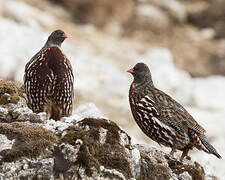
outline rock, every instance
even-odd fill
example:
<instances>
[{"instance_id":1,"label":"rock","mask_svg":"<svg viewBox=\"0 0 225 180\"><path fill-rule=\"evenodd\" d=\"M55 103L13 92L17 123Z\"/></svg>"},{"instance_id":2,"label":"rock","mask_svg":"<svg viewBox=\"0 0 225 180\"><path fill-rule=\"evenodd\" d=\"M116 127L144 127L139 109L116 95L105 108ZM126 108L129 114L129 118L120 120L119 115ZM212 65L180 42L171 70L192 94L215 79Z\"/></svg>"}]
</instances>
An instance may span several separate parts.
<instances>
[{"instance_id":1,"label":"rock","mask_svg":"<svg viewBox=\"0 0 225 180\"><path fill-rule=\"evenodd\" d=\"M0 143L1 147L0 156L0 179L63 179L108 179L171 179L204 179L205 175L203 168L198 163L187 160L183 163L177 160L172 158L167 154L148 145L135 145L131 144L131 137L114 122L108 119L104 119L95 105L91 103L78 107L71 117L63 118L62 121L47 120L41 119L45 114L40 113L35 115L40 121L33 121L34 115L23 103L13 104L9 103L0 108L4 115L0 124L1 139ZM12 109L10 122L3 120Z\"/></svg>"},{"instance_id":2,"label":"rock","mask_svg":"<svg viewBox=\"0 0 225 180\"><path fill-rule=\"evenodd\" d=\"M177 67L181 68L189 72L193 76L197 77L202 76L207 76L213 74L225 74L225 66L224 59L225 55L224 34L224 26L222 22L224 21L224 1L218 1L208 2L200 0L192 2L192 0L185 2L174 0L168 1L162 0L144 1L138 1L135 7L136 9L131 18L126 21L123 26L123 35L142 42L147 42L154 46L168 47L172 51Z\"/></svg>"},{"instance_id":3,"label":"rock","mask_svg":"<svg viewBox=\"0 0 225 180\"><path fill-rule=\"evenodd\" d=\"M146 145L140 145L138 144L134 146L142 153L144 153L143 156L148 162L151 162L150 166L162 168L160 169L164 171L164 176L168 173L171 178L178 179L182 178L187 179L204 179L205 175L204 169L203 169L199 163L195 162L185 159L185 162L182 163L176 159L172 158L167 154L163 153L165 152L160 151L153 147L149 147ZM162 174L156 174L154 175L158 178L156 179L161 179ZM147 175L148 176L142 179L153 179L154 177Z\"/></svg>"},{"instance_id":4,"label":"rock","mask_svg":"<svg viewBox=\"0 0 225 180\"><path fill-rule=\"evenodd\" d=\"M3 150L7 149L11 149L12 147L12 145L14 141L12 139L12 141L7 138L6 136L1 134L0 137L0 152Z\"/></svg>"},{"instance_id":5,"label":"rock","mask_svg":"<svg viewBox=\"0 0 225 180\"><path fill-rule=\"evenodd\" d=\"M188 172L184 172L180 174L178 178L180 179L178 180L191 180L192 179L190 175L189 176Z\"/></svg>"},{"instance_id":6,"label":"rock","mask_svg":"<svg viewBox=\"0 0 225 180\"><path fill-rule=\"evenodd\" d=\"M58 3L65 7L71 14L75 22L81 24L91 23L99 27L103 27L110 24L112 22L117 22L121 24L127 20L130 16L132 13L134 6L134 1L132 0L123 0L119 1L116 3L112 0L98 0L94 1L90 0L60 0L58 1L54 0L50 0L51 2Z\"/></svg>"},{"instance_id":7,"label":"rock","mask_svg":"<svg viewBox=\"0 0 225 180\"><path fill-rule=\"evenodd\" d=\"M154 0L152 1L140 1L138 2L136 7L136 11L133 16L136 17L134 22L133 18L129 20L133 21L134 26L140 24L134 29L150 29L148 30L155 32L153 33L157 33L157 30L163 32L168 30L165 28L170 28L176 23L181 24L179 23L184 23L186 19L186 15L187 15L185 6L181 3L175 0L168 1L162 0Z\"/></svg>"},{"instance_id":8,"label":"rock","mask_svg":"<svg viewBox=\"0 0 225 180\"><path fill-rule=\"evenodd\" d=\"M223 22L224 22L225 18L225 2L220 0L210 1L205 1L199 0L194 3L193 2L189 2L187 3L188 7L188 22L202 29L204 28L208 28L208 27L212 28L216 31L215 36L216 39L224 38L225 36L225 26ZM194 9L199 8L196 10Z\"/></svg>"},{"instance_id":9,"label":"rock","mask_svg":"<svg viewBox=\"0 0 225 180\"><path fill-rule=\"evenodd\" d=\"M16 104L19 100L20 99L19 96L22 96L23 93L21 89L18 84L11 81L3 80L5 79L0 79L0 105L3 105L8 103L12 103Z\"/></svg>"},{"instance_id":10,"label":"rock","mask_svg":"<svg viewBox=\"0 0 225 180\"><path fill-rule=\"evenodd\" d=\"M152 30L155 31L164 29L164 30L170 26L170 22L169 18L166 14L166 13L159 9L159 8L152 5L143 5L141 4L136 7L137 14L135 17L135 19L134 24L137 25L138 28L143 29L147 29L152 26Z\"/></svg>"},{"instance_id":11,"label":"rock","mask_svg":"<svg viewBox=\"0 0 225 180\"><path fill-rule=\"evenodd\" d=\"M106 119L106 117L102 115L102 114L96 106L96 105L92 103L89 103L82 105L77 108L74 112L75 116L79 116L75 118L77 119L75 120L81 120L88 117L91 118L102 118Z\"/></svg>"},{"instance_id":12,"label":"rock","mask_svg":"<svg viewBox=\"0 0 225 180\"><path fill-rule=\"evenodd\" d=\"M1 162L10 162L15 161L21 158L22 157L27 157L32 158L37 157L44 153L44 152L46 148L50 148L54 145L53 144L57 142L57 137L52 132L47 130L40 126L34 125L28 125L24 123L17 122L14 122L10 123L0 123L0 128L1 134L5 135L9 140L15 140L11 149L7 149L7 151L1 151L1 155L3 156L1 160Z\"/></svg>"},{"instance_id":13,"label":"rock","mask_svg":"<svg viewBox=\"0 0 225 180\"><path fill-rule=\"evenodd\" d=\"M8 109L6 108L0 107L0 120L3 121L9 119L7 117L8 113Z\"/></svg>"}]
</instances>

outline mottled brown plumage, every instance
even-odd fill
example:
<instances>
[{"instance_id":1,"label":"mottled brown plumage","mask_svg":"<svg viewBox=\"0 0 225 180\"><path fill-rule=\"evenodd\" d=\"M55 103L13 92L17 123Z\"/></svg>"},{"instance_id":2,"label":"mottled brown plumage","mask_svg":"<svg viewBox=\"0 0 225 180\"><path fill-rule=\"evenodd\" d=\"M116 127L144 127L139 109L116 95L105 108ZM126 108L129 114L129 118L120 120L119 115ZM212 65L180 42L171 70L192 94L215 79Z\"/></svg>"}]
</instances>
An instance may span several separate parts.
<instances>
[{"instance_id":1,"label":"mottled brown plumage","mask_svg":"<svg viewBox=\"0 0 225 180\"><path fill-rule=\"evenodd\" d=\"M132 113L135 120L138 125L145 134L153 140L162 145L169 147L172 149L170 153L172 157L176 149L183 151L183 153L180 159L181 161L188 153L188 151L194 147L200 150L202 150L208 153L213 154L219 158L221 157L212 145L208 143L205 134L204 136L205 131L194 119L185 109L185 108L169 96L162 91L158 89L154 86L149 68L143 63L139 63L134 66L134 68L127 71L133 75L134 79L130 87L129 96L129 100Z\"/></svg>"},{"instance_id":2,"label":"mottled brown plumage","mask_svg":"<svg viewBox=\"0 0 225 180\"><path fill-rule=\"evenodd\" d=\"M72 102L74 90L73 89L73 83L74 79L73 74L72 67L69 60L67 58L63 53L61 49L61 44L67 37L64 32L60 30L56 30L49 36L47 41L43 48L26 64L24 78L25 91L27 96L27 101L28 107L37 113L43 111L48 113L52 119L58 120L62 117L71 115L73 106Z\"/></svg>"}]
</instances>

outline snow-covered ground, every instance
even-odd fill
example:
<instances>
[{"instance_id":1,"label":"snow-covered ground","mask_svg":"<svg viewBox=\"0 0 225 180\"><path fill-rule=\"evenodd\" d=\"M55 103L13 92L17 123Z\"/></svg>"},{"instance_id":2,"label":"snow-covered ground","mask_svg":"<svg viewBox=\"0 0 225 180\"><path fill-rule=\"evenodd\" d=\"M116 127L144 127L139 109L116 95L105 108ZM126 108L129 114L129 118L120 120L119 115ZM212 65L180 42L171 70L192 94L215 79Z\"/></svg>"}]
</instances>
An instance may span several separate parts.
<instances>
[{"instance_id":1,"label":"snow-covered ground","mask_svg":"<svg viewBox=\"0 0 225 180\"><path fill-rule=\"evenodd\" d=\"M192 78L188 73L176 68L173 63L173 58L169 50L160 47L156 47L146 51L146 53L141 55L134 49L132 52L135 58L130 61L127 65L127 69L134 66L138 62L142 61L148 64L150 68L156 86L169 94L186 107L187 109L206 130L210 141L224 159L220 160L213 156L203 152L195 151L192 154L192 159L197 161L205 167L207 171L219 177L225 177L225 132L223 127L225 126L225 77L219 76L213 76L205 78ZM74 68L76 96L86 97L85 101L91 101L103 104L106 103L112 109L101 109L102 113L108 117L108 114L117 114L117 117L123 116L121 119L111 119L123 126L123 129L127 130L130 135L135 137L137 142L145 142L144 136L135 130L139 127L135 125L131 125L135 122L131 118L128 101L128 91L132 78L125 72L126 68L122 71L116 64L118 64L116 57L108 58L95 53L91 48L91 45L85 46L79 46L79 43L74 43L68 39L64 42L62 47L70 60ZM44 44L49 33L38 26L39 17L36 23L33 18L32 23L18 22L0 16L0 37L1 41L0 46L0 77L9 77L22 82L25 64ZM28 13L31 7L25 5L19 7L25 9L19 13ZM55 24L55 18L47 15L49 23ZM113 48L114 44L105 44L107 49ZM10 4L9 10L15 11L14 5ZM115 107L120 111L113 112ZM124 119L124 114L128 117ZM71 37L73 40L77 37ZM104 49L99 50L104 52ZM118 40L118 46L120 45Z\"/></svg>"}]
</instances>

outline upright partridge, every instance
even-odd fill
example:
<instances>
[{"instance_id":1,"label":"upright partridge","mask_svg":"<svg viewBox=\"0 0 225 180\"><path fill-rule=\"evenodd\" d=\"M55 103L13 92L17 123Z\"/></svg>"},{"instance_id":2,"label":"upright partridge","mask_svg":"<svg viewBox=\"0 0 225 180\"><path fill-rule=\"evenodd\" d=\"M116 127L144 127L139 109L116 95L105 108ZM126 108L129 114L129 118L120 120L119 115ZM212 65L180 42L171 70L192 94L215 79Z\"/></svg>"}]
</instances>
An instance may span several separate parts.
<instances>
[{"instance_id":1,"label":"upright partridge","mask_svg":"<svg viewBox=\"0 0 225 180\"><path fill-rule=\"evenodd\" d=\"M215 148L209 143L205 135L205 131L194 119L186 110L185 108L173 99L168 95L155 87L152 80L151 73L147 65L143 63L137 63L134 68L127 71L133 75L134 79L130 87L129 94L129 100L132 113L135 120L138 125L145 134L153 140L160 144L171 148L170 156L173 156L176 149L183 151L180 160L182 161L185 156L187 156L189 150L194 147L198 149L214 155L219 158L222 158L217 152Z\"/></svg>"},{"instance_id":2,"label":"upright partridge","mask_svg":"<svg viewBox=\"0 0 225 180\"><path fill-rule=\"evenodd\" d=\"M73 107L73 98L74 90L73 86L74 80L73 71L70 62L64 54L61 49L61 45L63 41L67 38L66 34L61 30L57 30L52 32L47 41L41 50L35 55L31 59L26 65L25 69L24 80L25 92L27 96L27 104L30 109L37 113L40 112L47 112L52 119L58 120L62 117L71 115Z\"/></svg>"}]
</instances>

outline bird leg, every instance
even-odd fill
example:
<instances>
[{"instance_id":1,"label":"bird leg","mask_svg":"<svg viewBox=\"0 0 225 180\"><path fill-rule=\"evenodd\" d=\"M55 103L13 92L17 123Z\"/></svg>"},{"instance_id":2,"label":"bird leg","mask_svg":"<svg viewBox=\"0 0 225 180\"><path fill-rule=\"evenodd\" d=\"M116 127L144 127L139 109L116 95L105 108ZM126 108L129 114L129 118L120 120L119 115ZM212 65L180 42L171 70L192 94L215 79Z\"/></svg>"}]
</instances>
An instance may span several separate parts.
<instances>
[{"instance_id":1,"label":"bird leg","mask_svg":"<svg viewBox=\"0 0 225 180\"><path fill-rule=\"evenodd\" d=\"M170 153L170 157L171 155L174 159L174 154L176 151L176 149L172 148Z\"/></svg>"},{"instance_id":2,"label":"bird leg","mask_svg":"<svg viewBox=\"0 0 225 180\"><path fill-rule=\"evenodd\" d=\"M46 114L46 120L49 120L50 119L50 115L48 114Z\"/></svg>"},{"instance_id":3,"label":"bird leg","mask_svg":"<svg viewBox=\"0 0 225 180\"><path fill-rule=\"evenodd\" d=\"M182 154L180 158L180 161L183 161L184 157L186 157L188 154L189 149L187 148L185 149L184 149Z\"/></svg>"}]
</instances>

